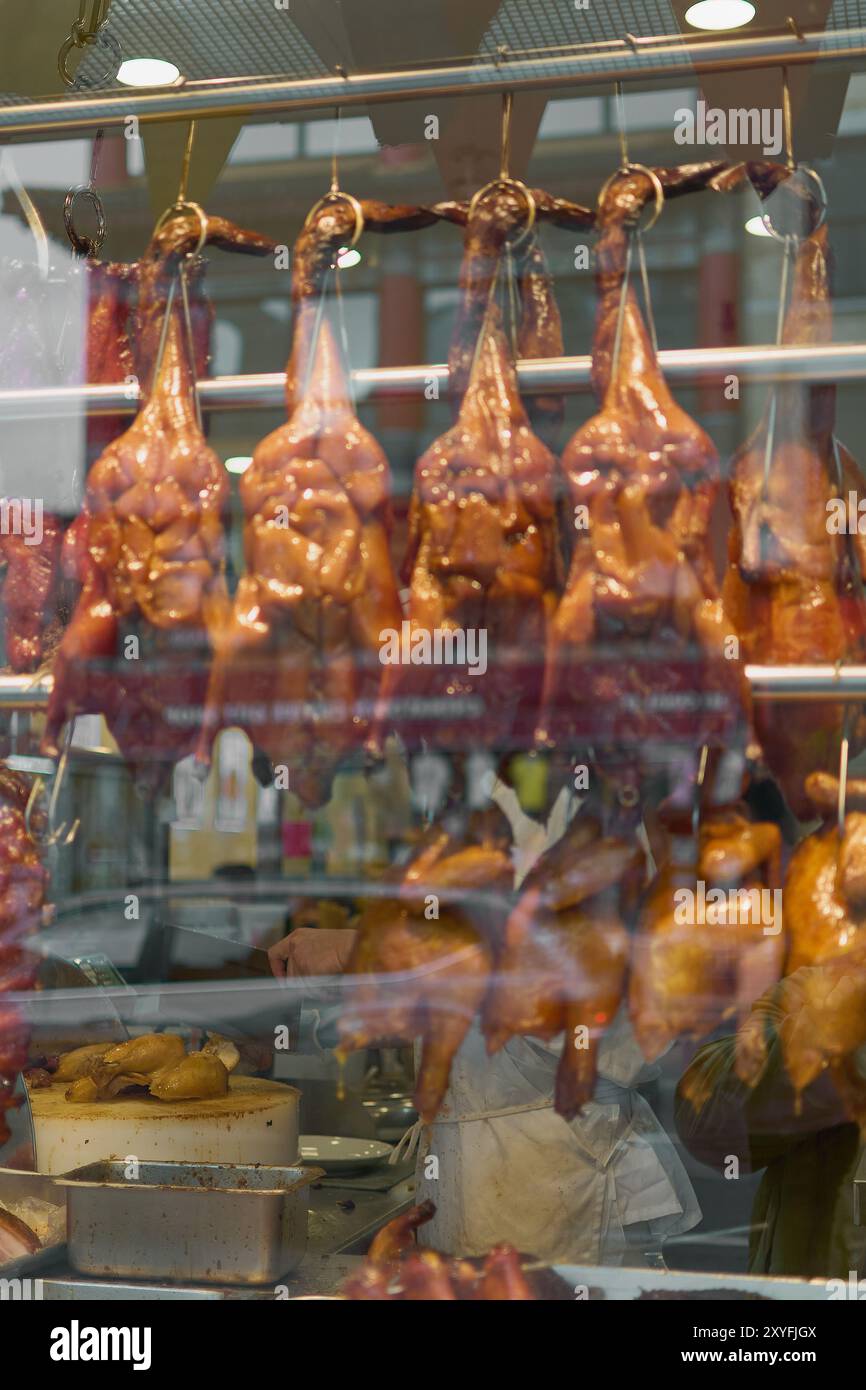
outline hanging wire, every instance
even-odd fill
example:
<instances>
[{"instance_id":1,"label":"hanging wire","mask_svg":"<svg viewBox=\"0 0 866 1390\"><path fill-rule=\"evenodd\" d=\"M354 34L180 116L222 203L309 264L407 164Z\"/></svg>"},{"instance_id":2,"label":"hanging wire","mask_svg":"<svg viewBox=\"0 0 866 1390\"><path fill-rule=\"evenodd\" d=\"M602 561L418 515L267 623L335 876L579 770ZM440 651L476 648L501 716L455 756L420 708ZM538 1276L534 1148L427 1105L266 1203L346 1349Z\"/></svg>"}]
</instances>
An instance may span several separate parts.
<instances>
[{"instance_id":1,"label":"hanging wire","mask_svg":"<svg viewBox=\"0 0 866 1390\"><path fill-rule=\"evenodd\" d=\"M510 176L510 159L511 127L513 107L513 95L511 91L503 92L502 101L501 134L500 145L500 178L506 181Z\"/></svg>"},{"instance_id":2,"label":"hanging wire","mask_svg":"<svg viewBox=\"0 0 866 1390\"><path fill-rule=\"evenodd\" d=\"M793 155L793 136L792 111L787 67L782 68L782 99L783 125L785 148L785 161L789 170L794 170L796 166Z\"/></svg>"},{"instance_id":3,"label":"hanging wire","mask_svg":"<svg viewBox=\"0 0 866 1390\"><path fill-rule=\"evenodd\" d=\"M617 120L620 155L620 170L628 170L629 164L623 86L622 81L616 81L614 85L614 99Z\"/></svg>"},{"instance_id":4,"label":"hanging wire","mask_svg":"<svg viewBox=\"0 0 866 1390\"><path fill-rule=\"evenodd\" d=\"M654 352L658 353L658 342L650 289L643 236L642 230L638 227L635 231L635 235L638 252L638 262L641 279L644 303L646 317Z\"/></svg>"},{"instance_id":5,"label":"hanging wire","mask_svg":"<svg viewBox=\"0 0 866 1390\"><path fill-rule=\"evenodd\" d=\"M783 255L775 340L777 346L782 344L789 289L790 271L795 238L786 235L783 244ZM763 500L766 501L772 455L775 442L778 402L778 387L775 383L771 390L763 466Z\"/></svg>"}]
</instances>

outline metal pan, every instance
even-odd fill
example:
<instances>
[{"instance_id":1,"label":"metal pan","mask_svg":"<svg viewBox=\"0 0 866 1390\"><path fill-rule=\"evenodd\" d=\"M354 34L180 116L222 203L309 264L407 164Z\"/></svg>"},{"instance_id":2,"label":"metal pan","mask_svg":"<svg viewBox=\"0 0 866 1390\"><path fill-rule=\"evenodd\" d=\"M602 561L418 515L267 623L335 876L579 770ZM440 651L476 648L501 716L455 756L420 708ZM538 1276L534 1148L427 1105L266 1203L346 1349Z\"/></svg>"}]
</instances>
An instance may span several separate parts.
<instances>
[{"instance_id":1,"label":"metal pan","mask_svg":"<svg viewBox=\"0 0 866 1390\"><path fill-rule=\"evenodd\" d=\"M104 1161L82 1167L55 1180L67 1193L67 1239L69 1262L75 1270L90 1275L217 1284L272 1284L295 1269L303 1257L307 1241L307 1187L323 1175L316 1167Z\"/></svg>"}]
</instances>

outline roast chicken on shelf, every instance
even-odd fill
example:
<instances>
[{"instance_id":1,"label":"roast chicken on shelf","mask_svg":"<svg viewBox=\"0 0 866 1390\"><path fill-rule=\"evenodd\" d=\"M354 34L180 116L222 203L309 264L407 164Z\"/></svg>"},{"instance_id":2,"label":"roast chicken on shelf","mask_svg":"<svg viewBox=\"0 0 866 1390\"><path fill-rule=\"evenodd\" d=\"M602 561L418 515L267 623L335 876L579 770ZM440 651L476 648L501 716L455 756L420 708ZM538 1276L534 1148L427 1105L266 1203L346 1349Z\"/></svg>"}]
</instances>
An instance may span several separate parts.
<instances>
[{"instance_id":1,"label":"roast chicken on shelf","mask_svg":"<svg viewBox=\"0 0 866 1390\"><path fill-rule=\"evenodd\" d=\"M28 991L35 986L40 958L28 947L28 939L40 926L46 911L47 874L38 845L28 831L25 814L32 786L26 776L0 764L0 1146L10 1137L6 1112L18 1103L13 1094L18 1075L26 1063L30 1029L20 1007L3 1002L5 994ZM40 808L32 808L29 824L36 835L42 830L44 819Z\"/></svg>"},{"instance_id":2,"label":"roast chicken on shelf","mask_svg":"<svg viewBox=\"0 0 866 1390\"><path fill-rule=\"evenodd\" d=\"M144 786L155 789L166 779L172 764L193 749L198 733L210 658L209 637L228 603L224 573L223 511L229 490L224 465L206 442L196 411L195 382L199 333L186 316L179 275L200 239L241 253L263 255L274 249L267 239L211 215L203 226L189 212L173 216L159 226L137 271L136 347L143 405L131 426L107 447L88 474L83 510L66 540L65 559L82 589L53 664L54 685L48 709L43 748L55 755L62 726L77 713L103 713L122 752Z\"/></svg>"},{"instance_id":3,"label":"roast chicken on shelf","mask_svg":"<svg viewBox=\"0 0 866 1390\"><path fill-rule=\"evenodd\" d=\"M839 780L827 773L812 773L806 781L806 793L824 823L799 843L790 859L784 886L785 919L789 948L786 977L759 1000L737 1035L736 1071L749 1086L758 1084L766 1068L772 1034L777 1034L784 1065L799 1102L804 1090L827 1068L850 1116L866 1131L866 1084L856 1065L855 1054L866 1042L866 781L852 777L846 784L844 828L839 830Z\"/></svg>"}]
</instances>

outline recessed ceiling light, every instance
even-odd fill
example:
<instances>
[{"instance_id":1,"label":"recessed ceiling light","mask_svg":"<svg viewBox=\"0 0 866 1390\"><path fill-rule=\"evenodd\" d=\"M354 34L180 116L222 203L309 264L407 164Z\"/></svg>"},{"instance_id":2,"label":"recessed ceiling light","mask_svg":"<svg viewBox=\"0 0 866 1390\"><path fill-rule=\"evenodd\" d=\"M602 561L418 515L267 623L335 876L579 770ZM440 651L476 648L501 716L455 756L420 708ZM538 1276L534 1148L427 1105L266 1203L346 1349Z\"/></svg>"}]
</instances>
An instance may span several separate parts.
<instances>
[{"instance_id":1,"label":"recessed ceiling light","mask_svg":"<svg viewBox=\"0 0 866 1390\"><path fill-rule=\"evenodd\" d=\"M237 474L243 474L252 463L252 456L233 456L225 460L225 467L230 473Z\"/></svg>"},{"instance_id":2,"label":"recessed ceiling light","mask_svg":"<svg viewBox=\"0 0 866 1390\"><path fill-rule=\"evenodd\" d=\"M691 5L685 14L685 21L694 28L706 30L726 30L740 27L748 23L755 16L755 6L748 0L698 0L698 3Z\"/></svg>"},{"instance_id":3,"label":"recessed ceiling light","mask_svg":"<svg viewBox=\"0 0 866 1390\"><path fill-rule=\"evenodd\" d=\"M769 237L772 235L765 225L762 215L755 215L747 220L745 224L745 229L749 234L760 237Z\"/></svg>"},{"instance_id":4,"label":"recessed ceiling light","mask_svg":"<svg viewBox=\"0 0 866 1390\"><path fill-rule=\"evenodd\" d=\"M179 78L179 69L173 64L167 61L151 58L137 58L124 61L117 74L118 80L125 85L146 87L172 84Z\"/></svg>"},{"instance_id":5,"label":"recessed ceiling light","mask_svg":"<svg viewBox=\"0 0 866 1390\"><path fill-rule=\"evenodd\" d=\"M338 250L337 257L337 264L340 269L347 269L359 264L362 258L361 254L357 249L343 247Z\"/></svg>"}]
</instances>

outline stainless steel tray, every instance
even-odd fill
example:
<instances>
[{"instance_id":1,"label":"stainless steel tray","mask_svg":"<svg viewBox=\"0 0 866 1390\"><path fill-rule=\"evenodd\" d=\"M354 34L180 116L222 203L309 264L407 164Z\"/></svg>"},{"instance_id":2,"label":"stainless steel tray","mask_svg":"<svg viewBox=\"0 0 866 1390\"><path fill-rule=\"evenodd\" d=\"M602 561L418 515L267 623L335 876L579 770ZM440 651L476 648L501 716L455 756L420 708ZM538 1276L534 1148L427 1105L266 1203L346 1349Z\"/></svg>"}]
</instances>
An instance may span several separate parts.
<instances>
[{"instance_id":1,"label":"stainless steel tray","mask_svg":"<svg viewBox=\"0 0 866 1390\"><path fill-rule=\"evenodd\" d=\"M90 1275L147 1280L165 1280L212 1284L273 1284L298 1266L307 1246L307 1187L323 1175L317 1168L156 1162L103 1161L82 1167L56 1179L67 1195L68 1260L75 1270Z\"/></svg>"}]
</instances>

